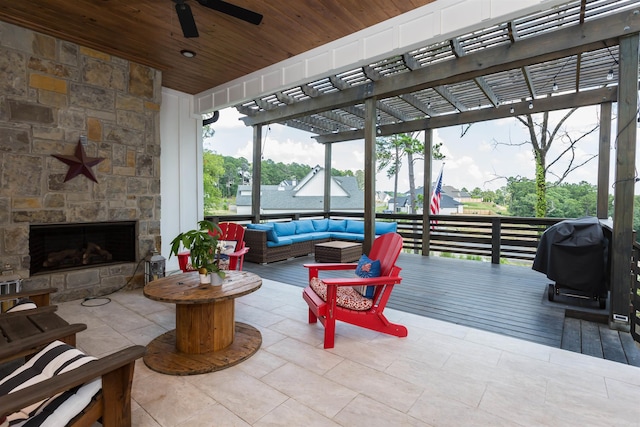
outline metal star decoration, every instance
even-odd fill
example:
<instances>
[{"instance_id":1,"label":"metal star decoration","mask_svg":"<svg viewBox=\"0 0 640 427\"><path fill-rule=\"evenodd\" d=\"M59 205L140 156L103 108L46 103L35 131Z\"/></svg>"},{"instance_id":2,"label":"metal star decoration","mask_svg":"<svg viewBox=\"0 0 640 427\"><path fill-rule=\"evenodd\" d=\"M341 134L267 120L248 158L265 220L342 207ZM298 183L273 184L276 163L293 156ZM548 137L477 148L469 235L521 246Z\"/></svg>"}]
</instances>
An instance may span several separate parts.
<instances>
[{"instance_id":1,"label":"metal star decoration","mask_svg":"<svg viewBox=\"0 0 640 427\"><path fill-rule=\"evenodd\" d=\"M74 178L80 174L84 175L88 178L97 183L98 182L91 168L104 160L104 158L96 158L88 157L85 152L81 141L79 141L76 148L75 155L71 156L65 155L51 155L54 157L70 166L64 180L66 182Z\"/></svg>"}]
</instances>

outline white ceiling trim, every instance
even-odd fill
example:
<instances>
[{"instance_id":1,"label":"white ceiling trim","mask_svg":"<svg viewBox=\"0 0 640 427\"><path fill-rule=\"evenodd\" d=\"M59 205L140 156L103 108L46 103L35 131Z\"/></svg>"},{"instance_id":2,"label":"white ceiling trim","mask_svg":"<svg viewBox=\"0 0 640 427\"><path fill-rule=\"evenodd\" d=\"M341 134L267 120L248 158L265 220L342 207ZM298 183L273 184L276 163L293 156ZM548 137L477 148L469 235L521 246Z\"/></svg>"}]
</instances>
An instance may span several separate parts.
<instances>
[{"instance_id":1,"label":"white ceiling trim","mask_svg":"<svg viewBox=\"0 0 640 427\"><path fill-rule=\"evenodd\" d=\"M404 52L494 25L539 11L548 10L570 1L564 0L439 0L345 37L195 95L196 113L205 113L236 105L243 102L321 78L327 75L349 70Z\"/></svg>"}]
</instances>

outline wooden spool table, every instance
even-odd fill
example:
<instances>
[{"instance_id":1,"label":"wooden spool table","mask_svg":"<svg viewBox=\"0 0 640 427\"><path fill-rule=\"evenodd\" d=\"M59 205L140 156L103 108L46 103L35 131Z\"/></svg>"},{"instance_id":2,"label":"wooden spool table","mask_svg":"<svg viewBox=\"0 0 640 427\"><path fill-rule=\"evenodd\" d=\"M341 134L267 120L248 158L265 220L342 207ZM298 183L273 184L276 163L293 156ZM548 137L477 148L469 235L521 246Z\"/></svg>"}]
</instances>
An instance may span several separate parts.
<instances>
[{"instance_id":1,"label":"wooden spool table","mask_svg":"<svg viewBox=\"0 0 640 427\"><path fill-rule=\"evenodd\" d=\"M176 328L159 336L148 344L146 353L143 359L146 365L157 372L174 375L192 375L220 370L234 365L250 357L260 348L262 340L261 333L255 328L242 322L234 322L234 306L235 298L254 292L261 287L262 281L260 277L252 273L240 271L227 271L223 284L219 286L204 285L200 284L198 271L162 277L149 283L144 287L144 295L153 300L176 304Z\"/></svg>"}]
</instances>

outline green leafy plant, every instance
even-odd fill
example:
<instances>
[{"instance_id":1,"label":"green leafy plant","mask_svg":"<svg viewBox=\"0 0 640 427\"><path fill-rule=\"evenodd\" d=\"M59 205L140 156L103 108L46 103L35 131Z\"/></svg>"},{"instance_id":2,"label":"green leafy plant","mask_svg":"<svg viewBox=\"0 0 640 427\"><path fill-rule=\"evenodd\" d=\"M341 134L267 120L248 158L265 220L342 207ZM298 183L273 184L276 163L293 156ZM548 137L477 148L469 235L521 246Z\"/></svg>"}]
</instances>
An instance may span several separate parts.
<instances>
[{"instance_id":1,"label":"green leafy plant","mask_svg":"<svg viewBox=\"0 0 640 427\"><path fill-rule=\"evenodd\" d=\"M193 268L198 269L201 275L210 272L214 272L223 279L226 273L218 267L220 249L219 238L222 234L222 232L218 225L208 220L203 220L198 222L198 229L191 230L178 234L171 242L171 246L170 255L177 255L182 246L190 251L191 264Z\"/></svg>"}]
</instances>

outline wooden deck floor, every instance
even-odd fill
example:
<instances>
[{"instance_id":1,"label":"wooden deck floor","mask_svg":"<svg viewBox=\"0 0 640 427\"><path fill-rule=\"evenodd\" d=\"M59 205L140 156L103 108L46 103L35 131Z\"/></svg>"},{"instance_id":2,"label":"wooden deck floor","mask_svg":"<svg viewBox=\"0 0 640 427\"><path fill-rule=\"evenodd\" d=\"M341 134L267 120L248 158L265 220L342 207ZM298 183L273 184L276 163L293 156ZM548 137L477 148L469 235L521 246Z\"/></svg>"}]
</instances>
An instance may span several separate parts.
<instances>
[{"instance_id":1,"label":"wooden deck floor","mask_svg":"<svg viewBox=\"0 0 640 427\"><path fill-rule=\"evenodd\" d=\"M488 263L437 257L427 257L402 253L397 264L402 267L403 283L395 288L388 304L391 308L560 348L561 348L640 367L640 351L629 333L610 330L607 325L591 321L600 317L606 318L607 310L597 310L597 302L586 302L567 297L551 303L547 299L548 280L544 275L526 267L511 265L495 265ZM301 264L314 262L313 257L309 256L263 265L246 262L244 268L265 278L302 287L306 286L307 271Z\"/></svg>"}]
</instances>

